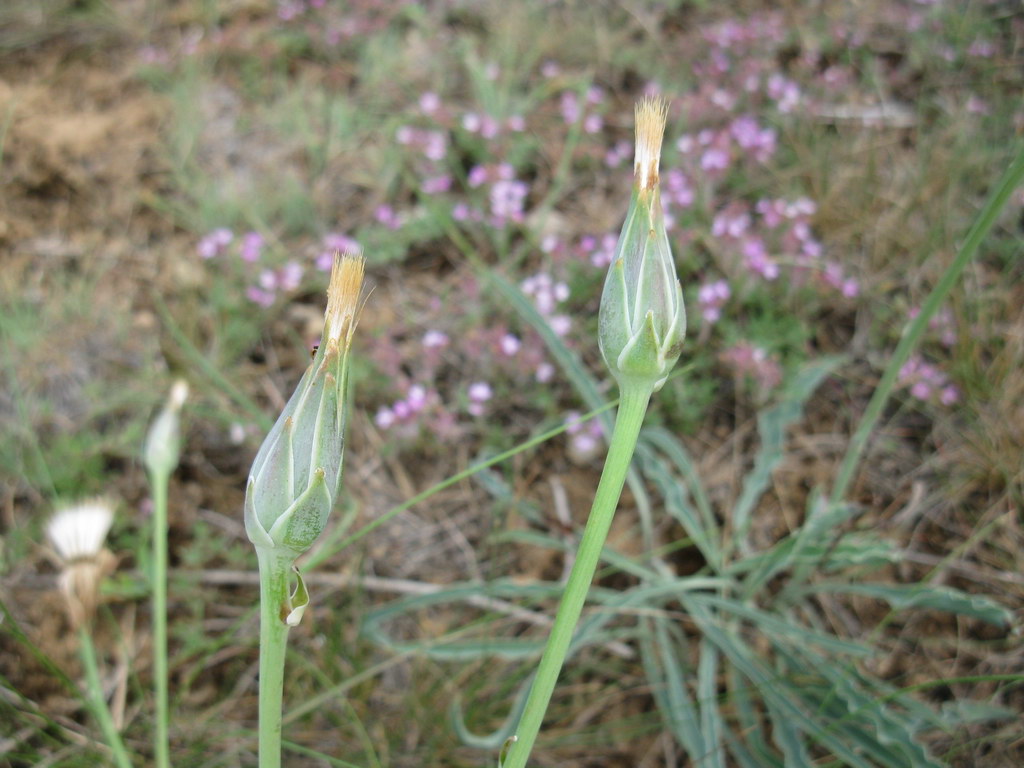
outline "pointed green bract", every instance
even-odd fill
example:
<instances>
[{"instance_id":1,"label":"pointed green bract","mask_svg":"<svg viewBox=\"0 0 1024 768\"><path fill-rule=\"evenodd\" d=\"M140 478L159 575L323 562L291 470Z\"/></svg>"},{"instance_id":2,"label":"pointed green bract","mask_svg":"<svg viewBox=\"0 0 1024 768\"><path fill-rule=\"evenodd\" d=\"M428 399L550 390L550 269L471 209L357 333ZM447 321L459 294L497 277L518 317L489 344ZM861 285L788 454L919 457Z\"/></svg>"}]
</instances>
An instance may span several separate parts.
<instances>
[{"instance_id":1,"label":"pointed green bract","mask_svg":"<svg viewBox=\"0 0 1024 768\"><path fill-rule=\"evenodd\" d=\"M299 554L309 549L322 532L334 501L327 487L324 469L317 469L314 473L314 479L306 490L276 522L268 534L276 546L294 551Z\"/></svg>"}]
</instances>

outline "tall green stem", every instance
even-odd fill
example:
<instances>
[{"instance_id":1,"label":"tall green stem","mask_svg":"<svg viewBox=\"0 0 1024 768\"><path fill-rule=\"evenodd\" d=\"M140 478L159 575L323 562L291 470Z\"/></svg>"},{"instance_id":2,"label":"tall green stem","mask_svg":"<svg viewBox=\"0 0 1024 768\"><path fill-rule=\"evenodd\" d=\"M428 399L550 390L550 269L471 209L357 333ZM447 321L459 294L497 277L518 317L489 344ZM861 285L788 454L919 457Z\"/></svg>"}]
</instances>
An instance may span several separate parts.
<instances>
[{"instance_id":1,"label":"tall green stem","mask_svg":"<svg viewBox=\"0 0 1024 768\"><path fill-rule=\"evenodd\" d=\"M283 681L288 632L289 628L282 614L288 602L288 575L293 556L274 550L257 548L260 578L261 606L259 678L259 768L280 768L281 758Z\"/></svg>"},{"instance_id":2,"label":"tall green stem","mask_svg":"<svg viewBox=\"0 0 1024 768\"><path fill-rule=\"evenodd\" d=\"M570 647L573 633L580 616L619 500L651 394L648 385L626 386L622 392L608 453L592 507L563 596L516 733L516 739L503 763L503 768L525 768L541 725L560 672Z\"/></svg>"},{"instance_id":3,"label":"tall green stem","mask_svg":"<svg viewBox=\"0 0 1024 768\"><path fill-rule=\"evenodd\" d=\"M160 472L151 472L154 509L152 603L154 646L154 682L156 701L155 760L157 768L169 768L169 725L167 607L168 536L168 496L169 474Z\"/></svg>"},{"instance_id":4,"label":"tall green stem","mask_svg":"<svg viewBox=\"0 0 1024 768\"><path fill-rule=\"evenodd\" d=\"M102 689L95 651L89 627L84 624L79 630L80 651L86 675L87 691L89 705L104 734L105 739L113 754L114 760L118 768L132 768L127 751L115 726Z\"/></svg>"}]
</instances>

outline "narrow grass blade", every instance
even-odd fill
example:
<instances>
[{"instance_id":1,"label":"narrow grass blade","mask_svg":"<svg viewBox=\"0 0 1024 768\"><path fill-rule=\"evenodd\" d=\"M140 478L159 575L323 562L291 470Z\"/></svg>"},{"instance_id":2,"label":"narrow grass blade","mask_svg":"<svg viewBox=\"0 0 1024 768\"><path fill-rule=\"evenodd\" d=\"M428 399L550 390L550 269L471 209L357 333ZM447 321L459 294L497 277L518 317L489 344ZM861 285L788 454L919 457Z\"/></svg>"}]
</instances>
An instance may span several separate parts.
<instances>
[{"instance_id":1,"label":"narrow grass blade","mask_svg":"<svg viewBox=\"0 0 1024 768\"><path fill-rule=\"evenodd\" d=\"M725 672L726 683L728 687L729 701L732 705L743 737L743 742L730 731L726 731L725 737L731 751L744 766L753 765L759 768L766 765L782 765L771 751L765 741L761 721L761 715L755 708L753 700L753 690L746 680L733 665L727 665Z\"/></svg>"},{"instance_id":2,"label":"narrow grass blade","mask_svg":"<svg viewBox=\"0 0 1024 768\"><path fill-rule=\"evenodd\" d=\"M706 540L715 546L716 559L721 559L717 539L718 527L710 501L697 469L688 452L680 440L662 427L648 427L641 433L641 447L650 446L659 449L676 467L686 486L680 491L684 501L688 501L687 496L692 496L704 527ZM646 452L641 452L641 456L647 456Z\"/></svg>"},{"instance_id":3,"label":"narrow grass blade","mask_svg":"<svg viewBox=\"0 0 1024 768\"><path fill-rule=\"evenodd\" d=\"M746 566L746 561L757 559L757 564L744 581L744 596L749 598L758 593L771 578L794 565L806 571L823 569L825 559L835 560L846 537L842 534L842 526L857 513L857 507L850 504L828 505L816 488L808 497L804 523L799 529L772 547L769 551L747 557L740 567ZM892 558L890 546L872 547L871 552L855 553L848 556L853 560L871 561L872 553L884 559ZM778 602L785 604L790 600L791 586L787 585ZM848 539L844 551L849 552L852 539Z\"/></svg>"},{"instance_id":4,"label":"narrow grass blade","mask_svg":"<svg viewBox=\"0 0 1024 768\"><path fill-rule=\"evenodd\" d=\"M491 583L486 585L480 584L459 585L435 593L402 598L386 604L370 612L363 623L363 631L373 642L397 652L415 652L424 654L436 659L463 660L490 657L512 660L535 657L543 648L543 639L532 640L492 637L449 641L442 643L432 639L406 642L395 640L384 628L385 622L421 609L452 603L461 603L477 597L529 598L534 601L557 596L560 585L515 585L508 583ZM487 626L493 619L478 620L478 626Z\"/></svg>"},{"instance_id":5,"label":"narrow grass blade","mask_svg":"<svg viewBox=\"0 0 1024 768\"><path fill-rule=\"evenodd\" d=\"M717 648L706 639L701 639L697 675L697 694L700 711L701 730L705 743L705 751L700 760L700 765L710 768L725 768L723 741L724 724L719 708L718 684L719 662L719 653Z\"/></svg>"},{"instance_id":6,"label":"narrow grass blade","mask_svg":"<svg viewBox=\"0 0 1024 768\"><path fill-rule=\"evenodd\" d=\"M731 633L723 630L714 616L697 602L681 595L684 608L697 623L704 634L757 689L766 705L778 711L781 721L804 733L853 768L872 768L871 764L840 738L823 727L808 711L804 702L789 692L784 680L766 670L761 662L755 658L747 645Z\"/></svg>"},{"instance_id":7,"label":"narrow grass blade","mask_svg":"<svg viewBox=\"0 0 1024 768\"><path fill-rule=\"evenodd\" d=\"M1014 190L1024 181L1024 143L1017 148L1015 157L994 187L988 199L974 220L955 258L922 305L919 312L906 328L872 396L847 449L830 496L830 505L838 505L845 496L868 440L895 386L899 372L926 331L930 320L937 313L991 229Z\"/></svg>"},{"instance_id":8,"label":"narrow grass blade","mask_svg":"<svg viewBox=\"0 0 1024 768\"><path fill-rule=\"evenodd\" d=\"M862 726L850 729L851 735L857 738L866 753L874 755L876 759L895 768L906 765L916 768L940 768L940 766L915 739L915 729L910 720L854 683L860 677L855 671L843 665L833 664L830 659L820 658L815 667L831 684L834 695L842 704L842 712L837 712L831 721L839 724L840 730L846 724ZM858 717L844 722L841 716L855 711ZM862 724L870 723L870 732L863 729Z\"/></svg>"},{"instance_id":9,"label":"narrow grass blade","mask_svg":"<svg viewBox=\"0 0 1024 768\"><path fill-rule=\"evenodd\" d=\"M812 362L801 369L785 389L778 404L762 412L758 418L758 429L761 445L755 457L754 467L744 480L740 496L732 513L734 536L733 547L744 553L750 553L748 537L754 507L771 482L771 473L783 458L786 430L802 417L804 404L818 386L840 363L842 359L837 357L829 357Z\"/></svg>"},{"instance_id":10,"label":"narrow grass blade","mask_svg":"<svg viewBox=\"0 0 1024 768\"><path fill-rule=\"evenodd\" d=\"M887 601L894 609L922 608L944 611L981 620L999 626L1008 626L1012 620L1012 612L987 596L969 594L950 587L913 584L892 584L821 582L800 590L805 594L819 592L862 595Z\"/></svg>"},{"instance_id":11,"label":"narrow grass blade","mask_svg":"<svg viewBox=\"0 0 1024 768\"><path fill-rule=\"evenodd\" d=\"M512 708L500 727L489 734L477 734L471 731L466 724L461 703L458 697L452 702L450 709L450 715L455 733L462 743L471 747L492 752L500 750L507 740L512 736L522 714L533 680L534 675L530 674L520 685L516 694Z\"/></svg>"},{"instance_id":12,"label":"narrow grass blade","mask_svg":"<svg viewBox=\"0 0 1024 768\"><path fill-rule=\"evenodd\" d=\"M645 621L646 629L641 636L641 655L646 676L666 726L694 762L706 752L705 740L701 732L698 711L687 689L682 664L676 656L669 631L667 618L657 617Z\"/></svg>"},{"instance_id":13,"label":"narrow grass blade","mask_svg":"<svg viewBox=\"0 0 1024 768\"><path fill-rule=\"evenodd\" d=\"M653 481L661 493L665 508L682 526L709 566L716 572L720 570L720 553L709 537L709 531L698 517L694 508L688 501L685 485L671 471L665 462L654 456L653 453L643 461L643 474Z\"/></svg>"},{"instance_id":14,"label":"narrow grass blade","mask_svg":"<svg viewBox=\"0 0 1024 768\"><path fill-rule=\"evenodd\" d=\"M736 735L727 729L724 735L730 753L735 759L740 768L784 768L784 763L774 756L763 751L756 756Z\"/></svg>"},{"instance_id":15,"label":"narrow grass blade","mask_svg":"<svg viewBox=\"0 0 1024 768\"><path fill-rule=\"evenodd\" d=\"M331 766L337 766L337 768L363 768L361 766L336 758L314 749L286 740L282 740L282 747L288 751L297 754L318 759Z\"/></svg>"},{"instance_id":16,"label":"narrow grass blade","mask_svg":"<svg viewBox=\"0 0 1024 768\"><path fill-rule=\"evenodd\" d=\"M765 703L772 726L772 738L782 751L787 768L810 768L815 764L807 750L803 735L790 716L783 714L779 707L769 701Z\"/></svg>"},{"instance_id":17,"label":"narrow grass blade","mask_svg":"<svg viewBox=\"0 0 1024 768\"><path fill-rule=\"evenodd\" d=\"M771 639L800 647L815 646L836 654L844 654L862 658L871 656L875 652L870 647L841 639L832 635L815 631L805 625L791 622L781 616L760 610L740 601L703 593L693 593L688 598L715 611L729 614L750 621L763 633Z\"/></svg>"}]
</instances>

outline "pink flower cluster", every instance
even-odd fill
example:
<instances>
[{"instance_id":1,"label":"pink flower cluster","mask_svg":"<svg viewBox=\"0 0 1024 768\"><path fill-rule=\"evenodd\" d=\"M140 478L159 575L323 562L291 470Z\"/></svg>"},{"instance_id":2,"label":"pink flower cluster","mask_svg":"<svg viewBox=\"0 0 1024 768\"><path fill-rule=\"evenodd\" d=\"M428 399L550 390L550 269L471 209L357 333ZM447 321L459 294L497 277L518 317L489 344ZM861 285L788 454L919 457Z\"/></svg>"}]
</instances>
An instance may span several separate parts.
<instances>
[{"instance_id":1,"label":"pink flower cluster","mask_svg":"<svg viewBox=\"0 0 1024 768\"><path fill-rule=\"evenodd\" d=\"M589 260L594 267L601 269L608 267L613 261L616 250L618 237L617 233L606 233L602 235L584 235L577 241L576 250L581 256Z\"/></svg>"},{"instance_id":2,"label":"pink flower cluster","mask_svg":"<svg viewBox=\"0 0 1024 768\"><path fill-rule=\"evenodd\" d=\"M555 376L555 368L545 357L543 342L535 332L528 330L525 336L516 335L503 325L479 327L477 319L462 317L472 323L460 331L458 346L454 346L448 333L437 328L430 328L418 339L418 349L404 351L406 333L400 330L394 337L379 340L371 349L371 357L384 375L397 382L406 381L406 361L413 356L417 361L417 381L405 383L403 396L379 408L375 416L375 424L405 439L414 438L427 433L447 439L461 433L465 416L480 418L488 413L495 395L493 387L480 373L488 377L499 376L511 381L522 381L525 377L544 384ZM447 306L439 299L431 308L448 323L459 324L461 305ZM468 378L472 382L461 392L443 392L445 382L453 380L445 368L459 371L458 382ZM567 288L556 288L543 278L538 281L542 296L546 292L567 297ZM468 279L460 294L471 298L478 292L475 281ZM514 404L521 397L514 387L509 397ZM445 401L462 403L462 411L445 405Z\"/></svg>"},{"instance_id":3,"label":"pink flower cluster","mask_svg":"<svg viewBox=\"0 0 1024 768\"><path fill-rule=\"evenodd\" d=\"M609 168L619 168L627 161L631 159L633 154L633 146L629 141L623 140L618 140L612 147L608 149L605 155L605 165Z\"/></svg>"},{"instance_id":4,"label":"pink flower cluster","mask_svg":"<svg viewBox=\"0 0 1024 768\"><path fill-rule=\"evenodd\" d=\"M737 201L731 202L713 217L711 233L723 242L727 252L735 256L747 274L769 281L777 279L781 272L780 262L791 264L790 281L797 284L810 278L848 298L855 298L860 292L859 282L847 274L839 263L831 260L822 261L823 247L812 233L811 218L817 209L816 204L807 197L791 201L780 199L761 199L754 205L753 212L747 204Z\"/></svg>"},{"instance_id":5,"label":"pink flower cluster","mask_svg":"<svg viewBox=\"0 0 1024 768\"><path fill-rule=\"evenodd\" d=\"M452 437L458 432L454 415L444 409L437 391L417 383L407 385L405 396L386 406L380 406L374 417L375 426L383 430L397 430L400 435L411 438L419 434L421 426L425 422L432 433L442 438Z\"/></svg>"},{"instance_id":6,"label":"pink flower cluster","mask_svg":"<svg viewBox=\"0 0 1024 768\"><path fill-rule=\"evenodd\" d=\"M447 130L454 130L459 127L468 134L478 135L489 142L506 132L518 133L526 129L526 121L522 115L514 114L502 119L486 112L470 111L463 112L460 117L456 112L444 105L439 95L431 90L421 94L418 101L419 110L425 116L432 118L436 124ZM488 69L497 76L498 70L491 65ZM430 158L439 161L439 156Z\"/></svg>"},{"instance_id":7,"label":"pink flower cluster","mask_svg":"<svg viewBox=\"0 0 1024 768\"><path fill-rule=\"evenodd\" d=\"M520 132L526 129L525 119L520 115L513 115L507 118L503 123L497 118L485 113L470 112L463 114L461 122L462 127L467 133L476 134L487 140L495 139L505 130L513 132Z\"/></svg>"},{"instance_id":8,"label":"pink flower cluster","mask_svg":"<svg viewBox=\"0 0 1024 768\"><path fill-rule=\"evenodd\" d=\"M566 283L554 280L550 274L541 272L525 279L520 286L523 293L532 298L537 311L546 318L553 331L560 336L565 336L571 329L571 318L567 315L557 313L558 305L569 299L569 288Z\"/></svg>"},{"instance_id":9,"label":"pink flower cluster","mask_svg":"<svg viewBox=\"0 0 1024 768\"><path fill-rule=\"evenodd\" d=\"M527 125L523 116L514 114L502 119L485 112L469 111L458 114L444 105L439 95L433 92L424 92L419 99L419 111L440 129L417 128L406 124L399 128L396 137L399 143L418 149L429 162L425 169L420 191L430 196L452 191L453 185L452 175L440 166L448 154L448 136L463 137L467 134L479 136L490 143L506 132L513 133L524 131ZM467 179L468 187L473 188L489 185L486 211L482 206L475 207L465 200L457 200L452 207L452 216L457 221L487 222L491 226L501 229L511 222L519 223L523 221L527 198L530 190L528 183L515 178L515 170L509 163L497 163L492 165L483 164L472 167ZM487 65L487 76L496 78L500 73L496 65Z\"/></svg>"},{"instance_id":10,"label":"pink flower cluster","mask_svg":"<svg viewBox=\"0 0 1024 768\"><path fill-rule=\"evenodd\" d=\"M234 234L229 228L217 228L201 238L197 246L197 252L203 259L210 259L223 254L234 239Z\"/></svg>"},{"instance_id":11,"label":"pink flower cluster","mask_svg":"<svg viewBox=\"0 0 1024 768\"><path fill-rule=\"evenodd\" d=\"M846 298L855 298L859 293L860 287L858 281L852 278L846 276L841 265L834 261L826 261L821 274L821 279L828 285L838 291Z\"/></svg>"},{"instance_id":12,"label":"pink flower cluster","mask_svg":"<svg viewBox=\"0 0 1024 768\"><path fill-rule=\"evenodd\" d=\"M332 267L335 253L358 253L362 251L361 245L354 238L342 233L330 232L322 238L321 246L315 258L315 266L322 271L330 271Z\"/></svg>"},{"instance_id":13,"label":"pink flower cluster","mask_svg":"<svg viewBox=\"0 0 1024 768\"><path fill-rule=\"evenodd\" d=\"M913 355L900 370L897 382L899 386L908 388L912 396L921 401L936 403L946 406L956 403L960 397L960 393L957 387L950 383L948 376L936 366L927 362L919 355Z\"/></svg>"},{"instance_id":14,"label":"pink flower cluster","mask_svg":"<svg viewBox=\"0 0 1024 768\"><path fill-rule=\"evenodd\" d=\"M259 261L262 255L262 251L264 244L264 239L258 232L247 232L243 237L240 246L239 255L242 260L251 263L255 263Z\"/></svg>"},{"instance_id":15,"label":"pink flower cluster","mask_svg":"<svg viewBox=\"0 0 1024 768\"><path fill-rule=\"evenodd\" d=\"M481 114L474 112L466 112L462 118L462 125L463 129L470 133L478 134L485 139L493 139L499 134L501 126L498 120L485 113Z\"/></svg>"},{"instance_id":16,"label":"pink flower cluster","mask_svg":"<svg viewBox=\"0 0 1024 768\"><path fill-rule=\"evenodd\" d=\"M741 342L724 351L721 356L722 360L739 376L750 377L756 382L762 394L767 394L781 383L782 373L779 363L762 348L749 342Z\"/></svg>"},{"instance_id":17,"label":"pink flower cluster","mask_svg":"<svg viewBox=\"0 0 1024 768\"><path fill-rule=\"evenodd\" d=\"M662 201L667 213L676 207L683 209L691 207L695 199L695 191L689 178L678 168L672 168L662 174Z\"/></svg>"},{"instance_id":18,"label":"pink flower cluster","mask_svg":"<svg viewBox=\"0 0 1024 768\"><path fill-rule=\"evenodd\" d=\"M486 403L492 399L493 395L493 390L487 382L481 381L470 384L467 390L467 395L469 402L467 409L470 414L477 417L483 416L486 411Z\"/></svg>"},{"instance_id":19,"label":"pink flower cluster","mask_svg":"<svg viewBox=\"0 0 1024 768\"><path fill-rule=\"evenodd\" d=\"M724 280L703 283L698 290L698 305L704 322L711 325L717 322L721 317L721 308L731 296L731 291L728 283Z\"/></svg>"},{"instance_id":20,"label":"pink flower cluster","mask_svg":"<svg viewBox=\"0 0 1024 768\"><path fill-rule=\"evenodd\" d=\"M776 133L774 129L762 127L753 116L740 116L722 129L703 129L695 135L685 134L677 140L676 147L691 168L699 169L703 177L721 178L737 159L748 157L761 164L766 163L774 154L777 148Z\"/></svg>"},{"instance_id":21,"label":"pink flower cluster","mask_svg":"<svg viewBox=\"0 0 1024 768\"><path fill-rule=\"evenodd\" d=\"M798 85L792 80L779 73L775 73L769 77L766 89L767 95L774 100L779 111L783 113L791 113L800 103L802 94Z\"/></svg>"},{"instance_id":22,"label":"pink flower cluster","mask_svg":"<svg viewBox=\"0 0 1024 768\"><path fill-rule=\"evenodd\" d=\"M523 221L526 198L529 193L529 185L520 180L503 180L495 181L491 188L489 197L492 225L497 228L502 228L510 221L519 223Z\"/></svg>"},{"instance_id":23,"label":"pink flower cluster","mask_svg":"<svg viewBox=\"0 0 1024 768\"><path fill-rule=\"evenodd\" d=\"M246 292L247 297L256 304L265 308L272 306L277 297L277 291L291 292L296 290L299 286L304 273L304 267L295 261L290 261L278 269L265 269L260 272L257 285L250 286Z\"/></svg>"},{"instance_id":24,"label":"pink flower cluster","mask_svg":"<svg viewBox=\"0 0 1024 768\"><path fill-rule=\"evenodd\" d=\"M928 323L928 328L938 334L940 343L947 348L951 347L957 342L957 335L955 323L952 312L948 307L944 307L931 318ZM916 318L920 313L920 307L912 307L907 314L910 319Z\"/></svg>"},{"instance_id":25,"label":"pink flower cluster","mask_svg":"<svg viewBox=\"0 0 1024 768\"><path fill-rule=\"evenodd\" d=\"M600 452L604 436L604 432L599 419L592 419L588 422L581 421L579 411L570 411L566 415L564 421L567 426L566 432L570 435L569 450L571 458L576 462L582 464L590 461L597 457Z\"/></svg>"},{"instance_id":26,"label":"pink flower cluster","mask_svg":"<svg viewBox=\"0 0 1024 768\"><path fill-rule=\"evenodd\" d=\"M405 125L398 128L396 132L396 140L399 144L412 147L420 151L427 158L436 162L443 160L447 153L448 143L446 135L443 131L419 129Z\"/></svg>"},{"instance_id":27,"label":"pink flower cluster","mask_svg":"<svg viewBox=\"0 0 1024 768\"><path fill-rule=\"evenodd\" d=\"M217 228L201 238L197 246L197 252L203 259L211 259L226 254L232 245L237 243L236 256L248 265L254 265L261 261L264 247L264 238L259 233L252 231L246 233L237 241L235 235L229 228ZM296 290L300 285L304 272L303 266L295 261L290 261L278 268L265 268L256 273L255 282L246 289L247 298L262 307L270 307L275 301L279 292L290 292Z\"/></svg>"},{"instance_id":28,"label":"pink flower cluster","mask_svg":"<svg viewBox=\"0 0 1024 768\"><path fill-rule=\"evenodd\" d=\"M490 183L488 198L490 209L489 224L498 229L502 229L510 222L520 223L524 220L525 206L530 189L528 184L515 178L515 170L508 162L489 165L477 165L471 168L467 176L467 185L471 188L477 188ZM483 221L485 217L482 211L472 208L468 203L461 201L453 205L452 216L457 221Z\"/></svg>"},{"instance_id":29,"label":"pink flower cluster","mask_svg":"<svg viewBox=\"0 0 1024 768\"><path fill-rule=\"evenodd\" d=\"M776 133L775 129L762 127L752 115L737 117L729 126L729 134L739 149L751 155L756 160L761 163L767 162L776 151Z\"/></svg>"},{"instance_id":30,"label":"pink flower cluster","mask_svg":"<svg viewBox=\"0 0 1024 768\"><path fill-rule=\"evenodd\" d=\"M499 181L509 181L515 179L515 170L511 164L507 163L500 163L493 165L476 165L471 168L467 176L467 183L469 187L476 188L488 183L495 183Z\"/></svg>"},{"instance_id":31,"label":"pink flower cluster","mask_svg":"<svg viewBox=\"0 0 1024 768\"><path fill-rule=\"evenodd\" d=\"M374 216L375 220L386 228L393 231L401 228L401 221L398 215L390 205L382 204L375 209Z\"/></svg>"},{"instance_id":32,"label":"pink flower cluster","mask_svg":"<svg viewBox=\"0 0 1024 768\"><path fill-rule=\"evenodd\" d=\"M583 105L576 91L564 91L560 98L560 110L564 122L569 125L574 125L582 119L582 127L585 132L591 134L599 133L603 127L603 119L597 111L590 111L585 113L585 109L597 107L603 103L605 98L604 92L601 88L594 86L588 89Z\"/></svg>"}]
</instances>

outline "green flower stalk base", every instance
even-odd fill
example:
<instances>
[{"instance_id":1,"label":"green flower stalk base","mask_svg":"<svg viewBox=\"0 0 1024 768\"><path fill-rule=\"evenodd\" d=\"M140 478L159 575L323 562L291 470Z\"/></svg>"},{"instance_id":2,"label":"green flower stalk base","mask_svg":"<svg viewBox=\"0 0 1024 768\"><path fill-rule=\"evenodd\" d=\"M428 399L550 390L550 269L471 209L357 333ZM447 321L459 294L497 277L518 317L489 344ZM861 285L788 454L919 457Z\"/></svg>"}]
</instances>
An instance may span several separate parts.
<instances>
[{"instance_id":1,"label":"green flower stalk base","mask_svg":"<svg viewBox=\"0 0 1024 768\"><path fill-rule=\"evenodd\" d=\"M90 626L84 625L79 628L79 638L81 658L86 675L87 687L87 703L100 726L107 744L111 749L113 761L117 768L132 768L132 764L124 744L118 732L104 695L95 648L92 641Z\"/></svg>"},{"instance_id":2,"label":"green flower stalk base","mask_svg":"<svg viewBox=\"0 0 1024 768\"><path fill-rule=\"evenodd\" d=\"M156 768L170 768L169 727L170 714L169 703L167 591L168 555L168 491L170 478L178 464L181 452L180 412L188 394L188 387L184 380L178 380L172 387L167 403L149 429L142 457L148 469L154 507L152 594L155 707L154 748L154 760Z\"/></svg>"},{"instance_id":3,"label":"green flower stalk base","mask_svg":"<svg viewBox=\"0 0 1024 768\"><path fill-rule=\"evenodd\" d=\"M157 768L170 768L169 739L169 723L170 717L169 700L167 603L168 539L168 495L169 473L152 472L152 482L154 509L153 559L153 589L152 602L153 608L154 682L156 700L155 761Z\"/></svg>"},{"instance_id":4,"label":"green flower stalk base","mask_svg":"<svg viewBox=\"0 0 1024 768\"><path fill-rule=\"evenodd\" d=\"M291 610L291 603L288 592L288 580L294 556L286 552L258 548L261 602L259 673L259 768L277 768L281 765L282 707L284 668L289 626L286 620Z\"/></svg>"},{"instance_id":5,"label":"green flower stalk base","mask_svg":"<svg viewBox=\"0 0 1024 768\"><path fill-rule=\"evenodd\" d=\"M518 728L502 768L525 768L566 656L614 516L652 392L649 386L638 385L623 387L609 450L591 510L565 590Z\"/></svg>"}]
</instances>

